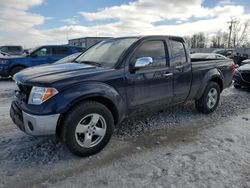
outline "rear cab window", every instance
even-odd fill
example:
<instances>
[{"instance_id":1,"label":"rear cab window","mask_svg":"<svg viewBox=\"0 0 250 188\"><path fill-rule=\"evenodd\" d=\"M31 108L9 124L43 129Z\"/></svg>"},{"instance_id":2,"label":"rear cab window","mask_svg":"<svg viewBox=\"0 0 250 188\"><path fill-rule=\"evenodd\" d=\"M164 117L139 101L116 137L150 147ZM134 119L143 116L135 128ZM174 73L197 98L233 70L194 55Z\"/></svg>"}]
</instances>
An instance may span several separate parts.
<instances>
[{"instance_id":1,"label":"rear cab window","mask_svg":"<svg viewBox=\"0 0 250 188\"><path fill-rule=\"evenodd\" d=\"M173 66L181 66L187 63L187 57L185 48L184 41L181 41L173 39L169 39L169 44L170 44L169 48L171 53L170 58L170 65Z\"/></svg>"}]
</instances>

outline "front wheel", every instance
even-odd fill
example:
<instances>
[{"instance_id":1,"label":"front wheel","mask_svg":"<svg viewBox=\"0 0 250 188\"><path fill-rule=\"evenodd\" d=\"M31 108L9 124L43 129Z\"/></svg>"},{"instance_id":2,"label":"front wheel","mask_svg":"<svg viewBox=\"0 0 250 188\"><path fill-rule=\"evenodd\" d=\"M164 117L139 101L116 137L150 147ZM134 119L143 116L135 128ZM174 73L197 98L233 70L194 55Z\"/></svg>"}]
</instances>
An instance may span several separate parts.
<instances>
[{"instance_id":1,"label":"front wheel","mask_svg":"<svg viewBox=\"0 0 250 188\"><path fill-rule=\"evenodd\" d=\"M24 69L25 68L21 66L17 66L15 67L10 71L10 75L13 80L13 76L17 73Z\"/></svg>"},{"instance_id":2,"label":"front wheel","mask_svg":"<svg viewBox=\"0 0 250 188\"><path fill-rule=\"evenodd\" d=\"M114 120L112 114L107 107L100 103L92 101L87 101L80 104L68 113L64 121L62 128L62 137L63 141L69 150L73 153L79 156L83 157L92 155L100 151L106 146L110 139L112 135L114 128Z\"/></svg>"},{"instance_id":3,"label":"front wheel","mask_svg":"<svg viewBox=\"0 0 250 188\"><path fill-rule=\"evenodd\" d=\"M220 89L219 85L215 82L209 82L205 90L203 95L200 99L195 101L196 108L199 112L204 113L206 114L211 113L216 109L219 103L220 97Z\"/></svg>"}]
</instances>

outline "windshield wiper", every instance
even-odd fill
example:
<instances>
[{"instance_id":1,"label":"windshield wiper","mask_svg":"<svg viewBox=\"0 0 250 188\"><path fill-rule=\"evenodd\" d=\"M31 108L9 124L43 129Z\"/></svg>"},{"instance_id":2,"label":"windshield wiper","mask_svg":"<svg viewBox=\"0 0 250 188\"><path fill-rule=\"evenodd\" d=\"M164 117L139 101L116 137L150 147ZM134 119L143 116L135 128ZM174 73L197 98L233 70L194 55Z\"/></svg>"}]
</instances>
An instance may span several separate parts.
<instances>
[{"instance_id":1,"label":"windshield wiper","mask_svg":"<svg viewBox=\"0 0 250 188\"><path fill-rule=\"evenodd\" d=\"M88 64L100 67L102 66L102 64L97 62L89 61L80 61L82 62L78 62L81 63Z\"/></svg>"}]
</instances>

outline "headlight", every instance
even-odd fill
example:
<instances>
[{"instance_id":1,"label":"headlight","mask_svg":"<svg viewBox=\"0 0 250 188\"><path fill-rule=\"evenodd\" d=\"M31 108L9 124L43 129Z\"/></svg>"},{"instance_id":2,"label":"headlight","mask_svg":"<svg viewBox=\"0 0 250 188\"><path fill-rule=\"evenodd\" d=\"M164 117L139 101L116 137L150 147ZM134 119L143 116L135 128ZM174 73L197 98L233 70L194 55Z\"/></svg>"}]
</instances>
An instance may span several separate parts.
<instances>
[{"instance_id":1,"label":"headlight","mask_svg":"<svg viewBox=\"0 0 250 188\"><path fill-rule=\"evenodd\" d=\"M30 94L28 103L31 104L35 105L39 105L46 101L50 98L56 95L58 92L55 88L51 88L37 87L34 86L32 89Z\"/></svg>"},{"instance_id":2,"label":"headlight","mask_svg":"<svg viewBox=\"0 0 250 188\"><path fill-rule=\"evenodd\" d=\"M5 59L0 59L0 64L6 64L10 61L9 60Z\"/></svg>"}]
</instances>

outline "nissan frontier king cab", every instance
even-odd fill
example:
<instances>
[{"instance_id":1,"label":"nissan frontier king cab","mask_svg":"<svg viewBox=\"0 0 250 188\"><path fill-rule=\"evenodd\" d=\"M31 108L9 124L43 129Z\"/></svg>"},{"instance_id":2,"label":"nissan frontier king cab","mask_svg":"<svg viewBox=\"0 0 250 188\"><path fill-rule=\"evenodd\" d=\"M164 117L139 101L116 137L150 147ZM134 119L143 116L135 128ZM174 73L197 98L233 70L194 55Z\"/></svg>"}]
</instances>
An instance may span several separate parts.
<instances>
[{"instance_id":1,"label":"nissan frontier king cab","mask_svg":"<svg viewBox=\"0 0 250 188\"><path fill-rule=\"evenodd\" d=\"M194 100L197 111L205 114L212 113L218 106L222 90L231 85L235 67L232 60L207 60L191 61L188 47L183 38L174 36L145 36L141 37L132 37L114 38L98 43L77 58L73 63L43 66L29 68L18 73L13 77L19 89L15 92L15 98L11 105L10 114L13 121L20 129L28 134L37 136L42 135L57 135L72 153L81 156L88 156L96 153L103 149L109 141L116 126L127 117L142 109L155 109L159 107L166 107L183 103L190 100Z\"/></svg>"}]
</instances>

